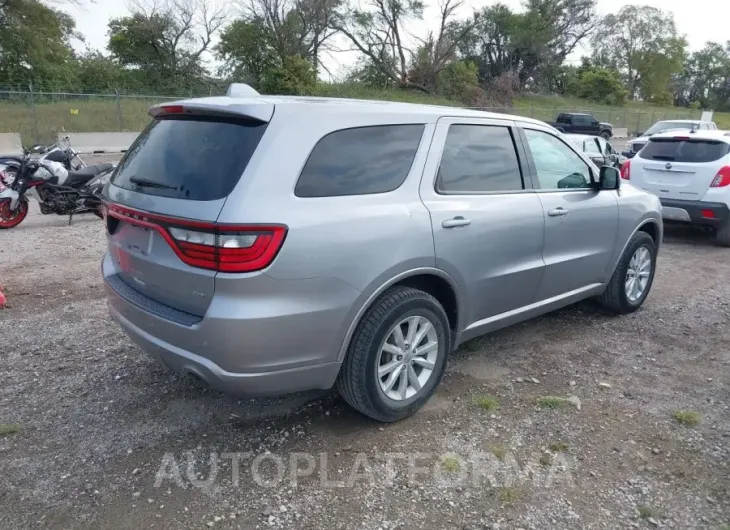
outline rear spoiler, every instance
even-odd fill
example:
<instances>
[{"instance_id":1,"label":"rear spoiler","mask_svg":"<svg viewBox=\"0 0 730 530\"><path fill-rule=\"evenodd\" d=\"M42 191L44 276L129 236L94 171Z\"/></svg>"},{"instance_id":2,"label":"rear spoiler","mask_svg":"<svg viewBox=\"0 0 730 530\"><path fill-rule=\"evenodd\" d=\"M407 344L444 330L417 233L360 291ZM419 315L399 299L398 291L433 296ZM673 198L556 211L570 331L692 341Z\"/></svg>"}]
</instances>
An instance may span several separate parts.
<instances>
[{"instance_id":1,"label":"rear spoiler","mask_svg":"<svg viewBox=\"0 0 730 530\"><path fill-rule=\"evenodd\" d=\"M148 114L154 118L171 115L204 116L213 116L235 118L247 118L262 122L269 122L273 116L274 106L271 102L264 100L257 91L248 85L240 83L234 83L229 88L226 97L213 97L190 99L161 104L150 107Z\"/></svg>"}]
</instances>

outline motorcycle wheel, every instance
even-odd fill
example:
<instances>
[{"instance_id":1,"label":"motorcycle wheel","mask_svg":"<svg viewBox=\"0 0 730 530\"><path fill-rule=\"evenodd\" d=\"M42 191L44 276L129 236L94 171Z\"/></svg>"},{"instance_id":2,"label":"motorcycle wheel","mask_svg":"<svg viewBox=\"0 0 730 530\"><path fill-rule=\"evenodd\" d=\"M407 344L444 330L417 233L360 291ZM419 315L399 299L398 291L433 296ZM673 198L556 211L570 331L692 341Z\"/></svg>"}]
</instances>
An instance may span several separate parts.
<instances>
[{"instance_id":1,"label":"motorcycle wheel","mask_svg":"<svg viewBox=\"0 0 730 530\"><path fill-rule=\"evenodd\" d=\"M0 229L10 229L20 224L24 220L28 213L28 200L22 199L15 212L10 212L10 201L4 201L0 203Z\"/></svg>"}]
</instances>

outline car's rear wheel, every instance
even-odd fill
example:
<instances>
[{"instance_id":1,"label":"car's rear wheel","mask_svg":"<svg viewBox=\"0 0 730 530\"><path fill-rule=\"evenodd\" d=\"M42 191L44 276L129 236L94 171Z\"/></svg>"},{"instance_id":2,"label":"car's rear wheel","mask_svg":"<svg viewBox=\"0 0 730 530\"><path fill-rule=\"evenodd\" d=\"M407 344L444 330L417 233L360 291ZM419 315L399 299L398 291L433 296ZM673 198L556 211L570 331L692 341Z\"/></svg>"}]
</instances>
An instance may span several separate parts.
<instances>
[{"instance_id":1,"label":"car's rear wheel","mask_svg":"<svg viewBox=\"0 0 730 530\"><path fill-rule=\"evenodd\" d=\"M599 304L606 309L619 314L626 314L637 310L644 302L652 286L655 272L656 254L656 244L649 234L639 231L633 235L622 255L611 279L606 289L599 299Z\"/></svg>"},{"instance_id":2,"label":"car's rear wheel","mask_svg":"<svg viewBox=\"0 0 730 530\"><path fill-rule=\"evenodd\" d=\"M730 222L726 222L724 225L717 229L716 234L716 239L719 244L723 246L730 247Z\"/></svg>"},{"instance_id":3,"label":"car's rear wheel","mask_svg":"<svg viewBox=\"0 0 730 530\"><path fill-rule=\"evenodd\" d=\"M444 309L434 297L420 290L404 287L396 287L383 294L367 312L355 330L337 381L338 390L348 404L362 413L378 421L393 422L414 414L433 394L443 375L451 342L449 323Z\"/></svg>"},{"instance_id":4,"label":"car's rear wheel","mask_svg":"<svg viewBox=\"0 0 730 530\"><path fill-rule=\"evenodd\" d=\"M603 131L600 135L604 140L609 141L611 137L610 133L607 131Z\"/></svg>"}]
</instances>

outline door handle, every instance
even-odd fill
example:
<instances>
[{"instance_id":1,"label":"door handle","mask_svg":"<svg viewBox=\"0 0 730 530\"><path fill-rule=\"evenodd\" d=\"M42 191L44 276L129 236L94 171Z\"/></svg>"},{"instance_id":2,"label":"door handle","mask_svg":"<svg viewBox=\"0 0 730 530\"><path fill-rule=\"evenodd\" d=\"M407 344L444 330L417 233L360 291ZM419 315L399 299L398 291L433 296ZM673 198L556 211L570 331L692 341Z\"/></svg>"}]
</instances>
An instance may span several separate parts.
<instances>
[{"instance_id":1,"label":"door handle","mask_svg":"<svg viewBox=\"0 0 730 530\"><path fill-rule=\"evenodd\" d=\"M461 216L458 216L451 219L445 220L441 223L443 228L454 228L466 226L470 225L471 221Z\"/></svg>"},{"instance_id":2,"label":"door handle","mask_svg":"<svg viewBox=\"0 0 730 530\"><path fill-rule=\"evenodd\" d=\"M548 211L548 215L552 217L558 217L566 215L570 212L569 211L561 207L559 207Z\"/></svg>"}]
</instances>

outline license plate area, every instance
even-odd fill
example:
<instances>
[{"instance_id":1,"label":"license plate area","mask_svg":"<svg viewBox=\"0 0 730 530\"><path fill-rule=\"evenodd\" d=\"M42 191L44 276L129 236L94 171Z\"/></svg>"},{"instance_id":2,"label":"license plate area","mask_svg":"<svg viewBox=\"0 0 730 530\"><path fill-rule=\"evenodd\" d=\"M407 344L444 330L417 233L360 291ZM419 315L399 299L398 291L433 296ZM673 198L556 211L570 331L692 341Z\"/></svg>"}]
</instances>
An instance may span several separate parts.
<instances>
[{"instance_id":1,"label":"license plate area","mask_svg":"<svg viewBox=\"0 0 730 530\"><path fill-rule=\"evenodd\" d=\"M135 225L122 221L114 236L120 249L133 254L140 254L144 256L150 255L152 251L153 237L153 233L152 229Z\"/></svg>"}]
</instances>

